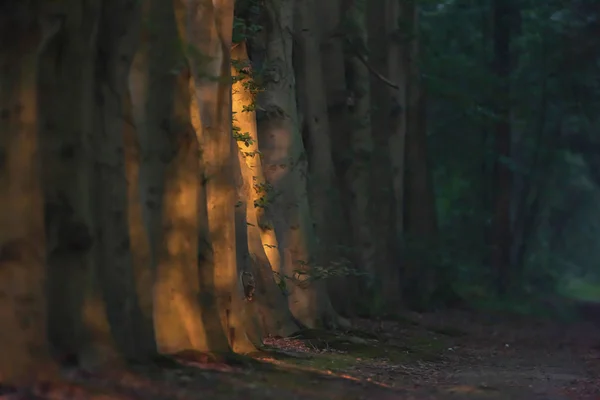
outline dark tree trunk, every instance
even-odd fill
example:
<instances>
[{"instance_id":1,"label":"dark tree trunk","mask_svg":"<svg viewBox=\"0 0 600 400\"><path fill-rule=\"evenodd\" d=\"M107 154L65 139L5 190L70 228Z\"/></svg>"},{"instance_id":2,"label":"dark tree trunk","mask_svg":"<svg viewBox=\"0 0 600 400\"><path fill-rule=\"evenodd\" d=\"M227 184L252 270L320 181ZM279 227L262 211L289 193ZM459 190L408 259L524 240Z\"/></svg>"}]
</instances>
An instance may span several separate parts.
<instances>
[{"instance_id":1,"label":"dark tree trunk","mask_svg":"<svg viewBox=\"0 0 600 400\"><path fill-rule=\"evenodd\" d=\"M493 21L493 44L494 52L493 69L499 81L496 106L496 121L494 129L496 159L494 167L493 217L491 231L491 263L497 282L497 290L502 296L508 289L511 273L510 269L511 231L511 197L513 175L507 162L511 155L510 93L511 54L510 50L512 25L515 20L516 11L510 0L494 0L492 5Z\"/></svg>"}]
</instances>

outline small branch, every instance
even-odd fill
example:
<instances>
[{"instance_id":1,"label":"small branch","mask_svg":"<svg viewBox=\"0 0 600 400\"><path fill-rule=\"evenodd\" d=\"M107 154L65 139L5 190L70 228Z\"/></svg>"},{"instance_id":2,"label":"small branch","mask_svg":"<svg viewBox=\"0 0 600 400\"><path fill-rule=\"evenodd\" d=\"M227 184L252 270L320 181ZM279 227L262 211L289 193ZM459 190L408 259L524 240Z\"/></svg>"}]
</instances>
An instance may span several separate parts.
<instances>
[{"instance_id":1,"label":"small branch","mask_svg":"<svg viewBox=\"0 0 600 400\"><path fill-rule=\"evenodd\" d=\"M393 82L387 78L382 74L375 69L362 54L358 51L349 43L353 53L354 53L355 57L359 59L363 65L367 68L370 73L385 84L397 90L401 90L400 89L399 85Z\"/></svg>"},{"instance_id":2,"label":"small branch","mask_svg":"<svg viewBox=\"0 0 600 400\"><path fill-rule=\"evenodd\" d=\"M385 84L397 90L400 90L400 86L387 78L382 74L377 71L359 51L355 49L351 42L347 39L345 39L349 46L349 47L354 54L368 70L370 73L380 80ZM298 44L299 40L296 33L288 29L288 31L291 35L293 40ZM329 36L332 38L343 36L343 31L336 31Z\"/></svg>"}]
</instances>

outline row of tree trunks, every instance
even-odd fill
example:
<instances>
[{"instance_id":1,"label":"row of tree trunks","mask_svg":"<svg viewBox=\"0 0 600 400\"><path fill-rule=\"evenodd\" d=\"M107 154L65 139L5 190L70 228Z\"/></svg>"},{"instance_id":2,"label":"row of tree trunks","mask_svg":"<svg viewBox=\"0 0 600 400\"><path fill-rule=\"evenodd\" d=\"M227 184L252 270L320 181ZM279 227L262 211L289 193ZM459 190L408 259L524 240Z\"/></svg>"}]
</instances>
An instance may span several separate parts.
<instances>
[{"instance_id":1,"label":"row of tree trunks","mask_svg":"<svg viewBox=\"0 0 600 400\"><path fill-rule=\"evenodd\" d=\"M233 0L126 0L71 0L52 5L65 17L56 22L27 2L0 10L0 39L11 44L0 49L0 129L0 274L0 354L0 378L13 383L53 374L52 350L58 357L74 356L87 367L186 351L248 353L256 350L265 334L287 336L300 327L348 327L348 322L336 313L321 275L345 258L339 245L356 245L350 260L361 270L381 276L377 289L388 304L397 306L401 298L400 250L404 234L405 143L408 115L422 115L418 85L408 91L407 73L418 74L407 60L408 43L391 37L399 17L414 16L393 1L363 10L357 4L269 0L263 10L264 30L250 41L252 52L263 56L262 91L256 96L241 79L232 87L231 57L245 64L248 58L245 43L232 45ZM343 14L359 21L355 44L385 42L385 51L366 60L366 50L344 55L343 41L316 27L341 24ZM414 128L415 155L408 153L407 163L426 175L425 130L420 118ZM351 314L359 284L341 280L334 285L342 311ZM232 109L240 129L251 141L235 140L232 130ZM372 115L368 86L384 104ZM394 88L370 71L370 62L396 84ZM430 189L430 184L410 185L415 197ZM379 15L386 24L374 22Z\"/></svg>"}]
</instances>

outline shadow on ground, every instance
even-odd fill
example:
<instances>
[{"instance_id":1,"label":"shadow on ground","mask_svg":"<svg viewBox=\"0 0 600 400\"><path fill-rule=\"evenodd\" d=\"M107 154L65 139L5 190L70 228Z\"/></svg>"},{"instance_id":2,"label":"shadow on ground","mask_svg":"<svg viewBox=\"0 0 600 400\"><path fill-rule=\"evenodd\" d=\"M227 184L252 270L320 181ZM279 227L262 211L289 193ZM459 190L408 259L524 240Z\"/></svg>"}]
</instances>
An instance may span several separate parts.
<instances>
[{"instance_id":1,"label":"shadow on ground","mask_svg":"<svg viewBox=\"0 0 600 400\"><path fill-rule=\"evenodd\" d=\"M592 324L580 322L567 325L554 322L456 312L439 314L410 314L392 321L355 320L355 330L342 333L303 331L291 338L270 338L265 341L265 351L247 358L216 359L181 356L178 362L163 360L154 364L133 366L128 372L116 371L94 373L71 372L67 379L69 383L58 386L41 386L31 393L0 392L0 399L191 399L286 399L357 399L389 400L394 399L510 399L523 400L600 399L600 330Z\"/></svg>"}]
</instances>

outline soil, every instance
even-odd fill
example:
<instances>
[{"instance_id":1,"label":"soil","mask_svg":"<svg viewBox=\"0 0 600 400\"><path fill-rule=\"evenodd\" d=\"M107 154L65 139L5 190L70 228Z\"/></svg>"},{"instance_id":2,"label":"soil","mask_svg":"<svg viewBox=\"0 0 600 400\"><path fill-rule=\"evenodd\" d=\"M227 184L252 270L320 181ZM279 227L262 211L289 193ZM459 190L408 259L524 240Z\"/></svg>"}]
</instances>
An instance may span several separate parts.
<instances>
[{"instance_id":1,"label":"soil","mask_svg":"<svg viewBox=\"0 0 600 400\"><path fill-rule=\"evenodd\" d=\"M41 385L27 393L0 387L0 399L157 399L211 399L215 400L246 399L307 399L373 400L478 399L552 400L574 399L589 400L600 399L600 328L589 322L565 323L524 318L447 311L442 313L409 314L395 320L380 321L354 320L354 331L340 333L304 331L291 338L265 339L266 350L252 357L242 358L180 357L178 362L164 361L148 365L132 366L127 372L117 371L98 373L69 372L62 385Z\"/></svg>"}]
</instances>

